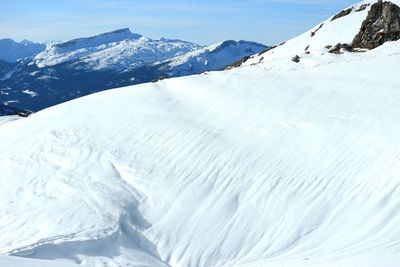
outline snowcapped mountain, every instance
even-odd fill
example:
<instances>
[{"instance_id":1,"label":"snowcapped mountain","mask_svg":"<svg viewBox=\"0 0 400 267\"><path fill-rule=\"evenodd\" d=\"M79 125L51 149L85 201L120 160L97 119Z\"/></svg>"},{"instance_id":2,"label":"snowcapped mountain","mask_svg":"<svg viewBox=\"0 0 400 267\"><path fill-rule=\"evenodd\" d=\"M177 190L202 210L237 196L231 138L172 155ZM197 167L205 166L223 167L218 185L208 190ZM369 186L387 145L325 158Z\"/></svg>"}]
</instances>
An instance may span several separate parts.
<instances>
[{"instance_id":1,"label":"snowcapped mountain","mask_svg":"<svg viewBox=\"0 0 400 267\"><path fill-rule=\"evenodd\" d=\"M62 260L87 266L256 267L316 267L325 266L346 267L397 267L400 261L400 211L400 128L398 121L400 99L398 65L400 59L399 2L366 1L349 9L348 14L334 20L330 19L308 32L273 49L251 58L240 67L229 70L167 80L101 92L43 110L26 119L0 118L0 253L30 258L54 260L54 267ZM380 44L372 49L358 48L360 35L367 45ZM12 257L7 261L19 265Z\"/></svg>"},{"instance_id":2,"label":"snowcapped mountain","mask_svg":"<svg viewBox=\"0 0 400 267\"><path fill-rule=\"evenodd\" d=\"M167 62L167 63L160 67L168 76L172 77L189 75L193 73L200 73L209 70L222 70L227 66L243 58L243 57L253 55L267 48L265 45L253 42L228 40L224 42L197 50L175 58Z\"/></svg>"},{"instance_id":3,"label":"snowcapped mountain","mask_svg":"<svg viewBox=\"0 0 400 267\"><path fill-rule=\"evenodd\" d=\"M0 103L6 104L11 103L14 107L35 111L82 96L107 89L148 82L164 77L173 77L200 73L204 71L219 70L245 56L249 56L263 50L267 47L258 43L227 41L210 48L205 48L197 44L179 40L165 39L155 40L133 33L128 29L119 30L87 38L81 38L65 42L48 45L46 50L37 55L33 60L24 60L17 63L5 66L0 65L0 78L2 82L0 88Z\"/></svg>"},{"instance_id":4,"label":"snowcapped mountain","mask_svg":"<svg viewBox=\"0 0 400 267\"><path fill-rule=\"evenodd\" d=\"M88 38L82 38L73 40L63 43L56 44L47 48L46 50L35 57L34 61L37 66L41 68L48 66L52 66L67 62L72 62L72 67L76 66L83 62L86 68L97 70L108 69L125 70L129 68L136 68L157 61L163 60L185 54L202 47L199 45L179 40L171 40L165 39L157 40L153 40L134 33L131 33L129 29L121 29L115 31Z\"/></svg>"},{"instance_id":5,"label":"snowcapped mountain","mask_svg":"<svg viewBox=\"0 0 400 267\"><path fill-rule=\"evenodd\" d=\"M32 57L38 54L43 51L47 47L43 44L40 44L31 42L26 40L20 42L16 42L11 39L0 39L0 60L8 62L15 62L20 59Z\"/></svg>"}]
</instances>

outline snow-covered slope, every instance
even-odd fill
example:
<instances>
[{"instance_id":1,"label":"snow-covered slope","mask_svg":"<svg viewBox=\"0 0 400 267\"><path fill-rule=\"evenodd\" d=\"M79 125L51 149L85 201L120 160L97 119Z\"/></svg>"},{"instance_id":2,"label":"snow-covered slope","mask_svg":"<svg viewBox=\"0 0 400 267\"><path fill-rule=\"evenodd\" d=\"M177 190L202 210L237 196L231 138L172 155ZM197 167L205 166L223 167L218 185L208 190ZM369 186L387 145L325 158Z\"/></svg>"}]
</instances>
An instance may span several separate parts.
<instances>
[{"instance_id":1,"label":"snow-covered slope","mask_svg":"<svg viewBox=\"0 0 400 267\"><path fill-rule=\"evenodd\" d=\"M339 43L344 44L351 44L352 40L360 30L362 23L366 18L367 14L371 7L371 4L377 2L376 0L367 0L347 8L351 9L351 13L332 21L333 16L325 21L317 25L312 29L297 37L288 41L265 53L257 55L246 61L243 65L258 64L260 61L267 69L282 69L282 70L301 67L314 67L321 64L326 64L343 60L348 61L350 57L358 58L358 54L341 51L348 56L333 54L328 52L331 46L334 46ZM297 66L290 60L296 55L300 57L300 61ZM390 2L400 5L400 0L394 0Z\"/></svg>"},{"instance_id":2,"label":"snow-covered slope","mask_svg":"<svg viewBox=\"0 0 400 267\"><path fill-rule=\"evenodd\" d=\"M32 57L36 55L45 50L46 46L43 44L34 43L26 40L20 42L16 42L11 39L0 39L0 60L8 62L15 62L19 59L28 57Z\"/></svg>"},{"instance_id":3,"label":"snow-covered slope","mask_svg":"<svg viewBox=\"0 0 400 267\"><path fill-rule=\"evenodd\" d=\"M42 111L27 119L11 122L0 126L1 203L0 244L2 253L49 259L68 259L92 266L108 266L115 262L127 266L163 266L163 262L173 266L243 266L260 261L259 266L282 266L283 262L294 261L293 266L328 266L331 261L333 266L383 266L396 266L400 259L398 241L400 237L399 187L400 128L396 122L400 111L399 77L395 67L400 58L400 45L396 42L363 54L357 61L325 64L311 70L299 68L287 71L267 71L261 66L253 66L230 71L170 80L100 93Z\"/></svg>"},{"instance_id":4,"label":"snow-covered slope","mask_svg":"<svg viewBox=\"0 0 400 267\"><path fill-rule=\"evenodd\" d=\"M36 260L30 259L24 259L19 257L15 257L5 256L0 255L0 266L3 267L79 267L79 265L67 263L51 261Z\"/></svg>"},{"instance_id":5,"label":"snow-covered slope","mask_svg":"<svg viewBox=\"0 0 400 267\"><path fill-rule=\"evenodd\" d=\"M237 41L230 40L191 52L168 61L168 63L160 69L164 70L170 76L178 76L189 75L195 73L200 73L207 70L220 70L244 57L256 54L267 48L267 46L257 43L245 41Z\"/></svg>"},{"instance_id":6,"label":"snow-covered slope","mask_svg":"<svg viewBox=\"0 0 400 267\"><path fill-rule=\"evenodd\" d=\"M181 55L200 48L201 46L196 44L178 40L169 40L167 39L153 40L131 32L128 28L115 31L88 38L82 38L49 46L46 50L35 57L35 62L39 67L52 66L66 62L75 61L77 66L80 63L86 63L85 66L96 70L109 69L116 69L118 70L130 68L136 68L149 63Z\"/></svg>"},{"instance_id":7,"label":"snow-covered slope","mask_svg":"<svg viewBox=\"0 0 400 267\"><path fill-rule=\"evenodd\" d=\"M19 117L17 116L0 116L0 125L3 124L19 119Z\"/></svg>"},{"instance_id":8,"label":"snow-covered slope","mask_svg":"<svg viewBox=\"0 0 400 267\"><path fill-rule=\"evenodd\" d=\"M0 253L41 259L68 260L88 266L149 266L200 267L305 266L398 267L400 260L400 164L400 128L398 121L400 110L400 78L397 67L400 59L400 40L363 53L330 55L326 58L314 57L320 63L305 65L286 58L281 47L282 62L276 59L276 65L267 62L226 71L168 80L102 92L41 111L26 119L10 121L0 126Z\"/></svg>"}]
</instances>

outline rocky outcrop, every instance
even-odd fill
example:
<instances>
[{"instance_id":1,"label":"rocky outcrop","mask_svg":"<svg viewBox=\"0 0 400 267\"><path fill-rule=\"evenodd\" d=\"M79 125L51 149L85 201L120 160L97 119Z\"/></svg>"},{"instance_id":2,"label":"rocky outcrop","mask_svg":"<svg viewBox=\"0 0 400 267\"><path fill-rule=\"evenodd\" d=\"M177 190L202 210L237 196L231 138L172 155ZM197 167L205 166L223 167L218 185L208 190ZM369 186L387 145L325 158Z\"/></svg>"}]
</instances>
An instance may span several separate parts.
<instances>
[{"instance_id":1,"label":"rocky outcrop","mask_svg":"<svg viewBox=\"0 0 400 267\"><path fill-rule=\"evenodd\" d=\"M226 67L225 66L225 70L228 70L236 68L242 66L243 63L244 65L245 61L246 63L249 58L250 60L250 56L246 56L244 57L240 60L231 64Z\"/></svg>"},{"instance_id":2,"label":"rocky outcrop","mask_svg":"<svg viewBox=\"0 0 400 267\"><path fill-rule=\"evenodd\" d=\"M364 10L371 5L369 4L364 4L360 6L359 7L359 8L354 11L356 12L360 12Z\"/></svg>"},{"instance_id":3,"label":"rocky outcrop","mask_svg":"<svg viewBox=\"0 0 400 267\"><path fill-rule=\"evenodd\" d=\"M259 52L258 56L260 56L269 51L276 48L277 47L279 46L276 45L274 46L272 46L265 49L260 52Z\"/></svg>"},{"instance_id":4,"label":"rocky outcrop","mask_svg":"<svg viewBox=\"0 0 400 267\"><path fill-rule=\"evenodd\" d=\"M304 50L305 55L306 54L310 54L309 48L310 46L311 45L307 45Z\"/></svg>"},{"instance_id":5,"label":"rocky outcrop","mask_svg":"<svg viewBox=\"0 0 400 267\"><path fill-rule=\"evenodd\" d=\"M301 58L300 56L296 55L294 56L293 56L291 60L296 63L299 63Z\"/></svg>"},{"instance_id":6,"label":"rocky outcrop","mask_svg":"<svg viewBox=\"0 0 400 267\"><path fill-rule=\"evenodd\" d=\"M20 117L27 117L31 115L33 113L30 111L26 110L9 106L7 105L0 104L0 116L5 116L16 115Z\"/></svg>"},{"instance_id":7,"label":"rocky outcrop","mask_svg":"<svg viewBox=\"0 0 400 267\"><path fill-rule=\"evenodd\" d=\"M157 78L152 80L152 83L157 83L155 82L161 81L169 78L168 77L168 76L163 75Z\"/></svg>"},{"instance_id":8,"label":"rocky outcrop","mask_svg":"<svg viewBox=\"0 0 400 267\"><path fill-rule=\"evenodd\" d=\"M348 15L352 12L353 9L352 8L348 8L350 9L343 10L334 16L331 20L332 21L336 20L337 19L341 18Z\"/></svg>"},{"instance_id":9,"label":"rocky outcrop","mask_svg":"<svg viewBox=\"0 0 400 267\"><path fill-rule=\"evenodd\" d=\"M324 23L322 23L318 28L310 33L310 36L313 37L314 37L317 32L323 27Z\"/></svg>"},{"instance_id":10,"label":"rocky outcrop","mask_svg":"<svg viewBox=\"0 0 400 267\"><path fill-rule=\"evenodd\" d=\"M379 46L388 41L395 41L400 39L400 7L390 2L379 0L378 2L372 5L366 19L363 23L361 27L360 31L355 37L352 42L352 48L360 48L373 49Z\"/></svg>"},{"instance_id":11,"label":"rocky outcrop","mask_svg":"<svg viewBox=\"0 0 400 267\"><path fill-rule=\"evenodd\" d=\"M353 52L353 49L351 45L339 43L332 47L330 46L326 46L327 49L329 49L328 53L341 54L342 54L342 50L345 50L349 52Z\"/></svg>"}]
</instances>

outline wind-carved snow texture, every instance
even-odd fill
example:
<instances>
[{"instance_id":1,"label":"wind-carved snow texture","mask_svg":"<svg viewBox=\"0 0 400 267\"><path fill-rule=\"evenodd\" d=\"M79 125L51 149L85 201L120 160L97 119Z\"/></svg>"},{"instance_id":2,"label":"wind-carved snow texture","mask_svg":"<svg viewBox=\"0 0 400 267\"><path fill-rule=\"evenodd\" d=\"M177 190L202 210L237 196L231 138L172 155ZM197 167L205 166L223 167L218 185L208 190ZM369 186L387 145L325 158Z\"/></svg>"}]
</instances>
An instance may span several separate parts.
<instances>
[{"instance_id":1,"label":"wind-carved snow texture","mask_svg":"<svg viewBox=\"0 0 400 267\"><path fill-rule=\"evenodd\" d=\"M258 63L227 71L174 79L107 91L78 99L38 112L27 119L9 120L0 125L0 253L43 259L55 260L55 267L61 260L91 266L251 267L256 266L315 267L319 266L352 267L398 267L400 244L400 127L397 122L400 114L400 79L397 66L400 59L400 41L388 42L364 53L329 54L324 47L327 43L343 42L354 37L368 12L368 8L325 24L312 39L308 31L303 35L263 54L264 62L253 56L250 60ZM295 63L289 59L295 54L301 55L301 62ZM346 30L336 39L332 38L344 24Z\"/></svg>"}]
</instances>

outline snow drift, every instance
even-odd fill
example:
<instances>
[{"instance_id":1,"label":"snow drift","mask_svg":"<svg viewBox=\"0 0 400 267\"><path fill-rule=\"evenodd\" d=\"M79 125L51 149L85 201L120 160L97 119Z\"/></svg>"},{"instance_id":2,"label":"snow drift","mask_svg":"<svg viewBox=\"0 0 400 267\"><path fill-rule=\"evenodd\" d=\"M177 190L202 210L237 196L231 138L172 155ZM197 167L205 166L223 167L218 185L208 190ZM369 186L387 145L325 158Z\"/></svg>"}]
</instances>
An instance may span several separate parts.
<instances>
[{"instance_id":1,"label":"snow drift","mask_svg":"<svg viewBox=\"0 0 400 267\"><path fill-rule=\"evenodd\" d=\"M326 44L351 41L368 13L366 9L326 23L313 38L309 32L277 48L251 59L242 67L228 71L168 80L102 92L41 111L27 119L9 120L0 125L0 253L40 259L64 260L90 266L247 266L308 266L397 267L400 261L400 164L400 127L397 122L400 111L400 79L397 68L400 57L400 41L388 42L377 48L360 53L330 54L323 49ZM290 60L293 53L303 52L306 45L310 45L309 51L298 64Z\"/></svg>"}]
</instances>

